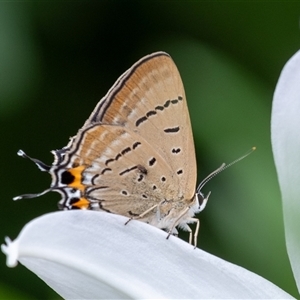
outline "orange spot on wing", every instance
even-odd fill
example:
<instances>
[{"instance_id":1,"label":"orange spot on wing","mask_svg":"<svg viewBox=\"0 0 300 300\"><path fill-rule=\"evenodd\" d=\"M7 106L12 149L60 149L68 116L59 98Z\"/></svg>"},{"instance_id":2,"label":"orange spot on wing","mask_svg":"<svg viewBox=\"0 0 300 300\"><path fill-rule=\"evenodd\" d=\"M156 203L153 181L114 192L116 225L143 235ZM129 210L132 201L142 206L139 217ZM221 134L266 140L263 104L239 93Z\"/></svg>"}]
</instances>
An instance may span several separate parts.
<instances>
[{"instance_id":1,"label":"orange spot on wing","mask_svg":"<svg viewBox=\"0 0 300 300\"><path fill-rule=\"evenodd\" d=\"M69 184L69 186L80 190L83 191L84 191L85 187L82 183L82 173L85 169L86 167L82 165L77 167L69 169L68 171L74 176L74 180L73 182Z\"/></svg>"},{"instance_id":2,"label":"orange spot on wing","mask_svg":"<svg viewBox=\"0 0 300 300\"><path fill-rule=\"evenodd\" d=\"M78 201L72 204L73 207L76 207L80 209L88 209L89 207L89 201L85 198L80 198Z\"/></svg>"}]
</instances>

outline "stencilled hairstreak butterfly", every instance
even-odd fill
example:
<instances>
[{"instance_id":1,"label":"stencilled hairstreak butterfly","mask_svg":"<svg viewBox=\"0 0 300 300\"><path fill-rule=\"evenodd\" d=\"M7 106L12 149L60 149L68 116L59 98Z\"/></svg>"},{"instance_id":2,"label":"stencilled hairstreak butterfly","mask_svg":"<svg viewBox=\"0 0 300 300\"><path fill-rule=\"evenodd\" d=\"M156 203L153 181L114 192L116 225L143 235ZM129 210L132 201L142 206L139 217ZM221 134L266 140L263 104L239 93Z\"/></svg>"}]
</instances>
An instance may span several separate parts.
<instances>
[{"instance_id":1,"label":"stencilled hairstreak butterfly","mask_svg":"<svg viewBox=\"0 0 300 300\"><path fill-rule=\"evenodd\" d=\"M130 219L137 219L167 231L169 236L177 233L176 226L190 233L189 242L192 243L192 231L188 224L195 223L194 243L196 247L200 222L192 216L204 209L210 193L205 197L201 192L202 188L212 177L248 154L228 165L224 164L203 180L196 190L196 160L190 120L183 84L178 69L169 55L163 52L156 52L141 59L122 75L103 98L99 102L83 126L64 148L52 151L55 158L51 167L36 159L30 158L21 149L17 154L32 160L41 170L50 173L52 180L50 188L38 194L28 194L15 197L14 200L37 197L51 191L59 192L63 198L58 202L59 209L92 209L126 216Z\"/></svg>"}]
</instances>

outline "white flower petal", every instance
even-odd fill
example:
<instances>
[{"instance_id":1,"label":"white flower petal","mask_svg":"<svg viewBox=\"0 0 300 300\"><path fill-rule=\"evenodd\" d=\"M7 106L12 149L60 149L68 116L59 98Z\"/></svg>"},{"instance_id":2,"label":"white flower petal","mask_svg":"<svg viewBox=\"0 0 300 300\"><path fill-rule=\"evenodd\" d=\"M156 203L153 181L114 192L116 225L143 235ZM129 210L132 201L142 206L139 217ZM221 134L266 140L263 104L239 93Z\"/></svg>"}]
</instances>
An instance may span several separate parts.
<instances>
[{"instance_id":1,"label":"white flower petal","mask_svg":"<svg viewBox=\"0 0 300 300\"><path fill-rule=\"evenodd\" d=\"M271 283L259 276L198 249L173 236L167 241L166 233L156 228L138 221L131 221L125 226L126 218L116 215L91 211L66 211L48 214L33 220L25 226L17 239L6 247L2 247L8 255L8 265L12 264L10 255L14 256L18 253L18 260L41 278L64 298L95 298L99 299L126 298L178 298L240 298L263 298L292 299L289 295Z\"/></svg>"},{"instance_id":2,"label":"white flower petal","mask_svg":"<svg viewBox=\"0 0 300 300\"><path fill-rule=\"evenodd\" d=\"M300 224L300 51L298 51L287 63L283 69L277 84L273 100L271 127L271 132L273 152L282 196L284 220L287 250L299 291L300 291L300 238L299 234Z\"/></svg>"},{"instance_id":3,"label":"white flower petal","mask_svg":"<svg viewBox=\"0 0 300 300\"><path fill-rule=\"evenodd\" d=\"M6 237L5 239L6 245L5 244L1 245L1 249L3 253L7 255L7 266L10 267L14 267L18 264L17 263L19 256L18 249L19 249L17 239L13 244L10 239L11 238Z\"/></svg>"}]
</instances>

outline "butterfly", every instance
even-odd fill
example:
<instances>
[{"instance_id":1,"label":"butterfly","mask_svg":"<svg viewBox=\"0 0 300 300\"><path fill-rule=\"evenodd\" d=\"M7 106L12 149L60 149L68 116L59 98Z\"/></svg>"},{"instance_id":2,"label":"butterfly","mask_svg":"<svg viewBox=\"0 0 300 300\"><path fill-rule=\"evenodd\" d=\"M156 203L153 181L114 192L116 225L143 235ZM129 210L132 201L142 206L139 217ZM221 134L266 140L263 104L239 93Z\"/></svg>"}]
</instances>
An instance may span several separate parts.
<instances>
[{"instance_id":1,"label":"butterfly","mask_svg":"<svg viewBox=\"0 0 300 300\"><path fill-rule=\"evenodd\" d=\"M167 231L169 236L178 234L176 226L189 232L189 242L192 243L193 233L188 224L196 223L193 242L196 247L200 221L193 216L204 209L210 193L205 197L200 190L207 181L225 168L225 163L201 182L196 191L196 164L195 151L190 119L184 88L178 69L170 56L164 52L156 52L140 59L118 79L108 92L99 102L76 136L72 137L67 145L61 149L52 151L55 160L50 167L39 160L27 156L24 151L19 150L18 155L32 160L41 170L50 173L52 180L50 188L38 194L28 194L15 197L14 200L37 197L52 191L60 193L62 197L58 204L59 209L89 209L117 214L142 221Z\"/></svg>"}]
</instances>

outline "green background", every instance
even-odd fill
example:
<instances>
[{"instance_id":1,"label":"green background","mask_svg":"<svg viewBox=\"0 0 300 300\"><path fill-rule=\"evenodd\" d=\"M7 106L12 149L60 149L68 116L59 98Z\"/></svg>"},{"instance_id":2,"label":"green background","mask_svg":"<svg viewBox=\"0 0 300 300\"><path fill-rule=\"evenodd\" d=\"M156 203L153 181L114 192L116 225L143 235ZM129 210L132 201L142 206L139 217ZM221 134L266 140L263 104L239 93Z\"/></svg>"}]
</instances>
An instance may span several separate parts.
<instances>
[{"instance_id":1,"label":"green background","mask_svg":"<svg viewBox=\"0 0 300 300\"><path fill-rule=\"evenodd\" d=\"M16 155L17 150L21 148L30 155L51 164L53 160L49 150L62 148L82 125L98 101L122 73L141 57L155 51L162 50L171 54L179 69L185 86L194 134L198 165L198 182L224 162L228 163L242 155L254 145L258 149L251 156L217 176L204 187L203 192L213 191L207 207L201 214L201 227L198 244L200 248L263 276L294 296L299 298L286 253L280 194L270 145L270 118L272 97L280 71L285 63L299 48L300 34L299 26L300 2L278 1L221 2L211 1L78 1L74 2L0 2L0 91L1 181L0 236L3 242L5 236L15 238L26 223L36 217L57 209L58 194L52 193L40 198L13 202L11 197L25 193L40 192L50 185L49 175L40 173L34 165ZM57 295L38 278L20 264L11 270L5 266L5 255L0 255L0 299L60 299ZM180 237L187 240L187 235L181 232Z\"/></svg>"}]
</instances>

